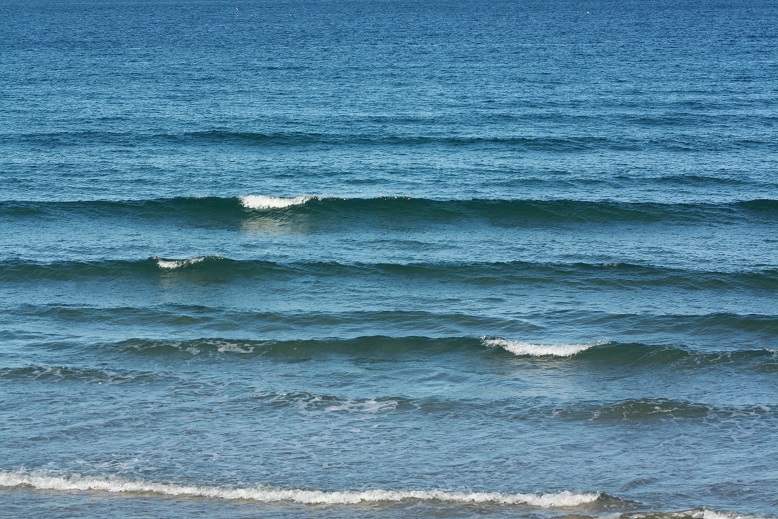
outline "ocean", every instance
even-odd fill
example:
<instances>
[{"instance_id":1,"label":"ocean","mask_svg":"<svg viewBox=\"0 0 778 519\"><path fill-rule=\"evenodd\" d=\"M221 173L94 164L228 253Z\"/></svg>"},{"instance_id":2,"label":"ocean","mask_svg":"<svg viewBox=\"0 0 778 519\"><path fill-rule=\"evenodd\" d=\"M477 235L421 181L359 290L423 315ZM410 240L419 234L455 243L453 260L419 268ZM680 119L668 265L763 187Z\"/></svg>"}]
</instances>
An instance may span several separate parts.
<instances>
[{"instance_id":1,"label":"ocean","mask_svg":"<svg viewBox=\"0 0 778 519\"><path fill-rule=\"evenodd\" d=\"M645 519L778 519L778 3L774 0L47 0L0 0L0 518L492 517Z\"/></svg>"}]
</instances>

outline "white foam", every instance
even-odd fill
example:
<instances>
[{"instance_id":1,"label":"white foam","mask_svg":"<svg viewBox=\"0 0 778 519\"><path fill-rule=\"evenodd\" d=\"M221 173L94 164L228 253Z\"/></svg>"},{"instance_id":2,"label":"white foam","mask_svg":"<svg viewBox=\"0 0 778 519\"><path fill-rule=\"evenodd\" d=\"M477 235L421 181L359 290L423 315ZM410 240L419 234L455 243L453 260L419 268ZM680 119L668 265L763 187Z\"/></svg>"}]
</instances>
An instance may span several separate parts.
<instances>
[{"instance_id":1,"label":"white foam","mask_svg":"<svg viewBox=\"0 0 778 519\"><path fill-rule=\"evenodd\" d=\"M304 196L289 198L277 197L261 195L250 195L246 196L239 196L238 198L243 206L248 209L253 209L257 210L283 208L306 203L312 197Z\"/></svg>"},{"instance_id":2,"label":"white foam","mask_svg":"<svg viewBox=\"0 0 778 519\"><path fill-rule=\"evenodd\" d=\"M695 514L695 517L699 517L701 519L761 519L761 516L751 515L744 515L728 512L706 509L704 509Z\"/></svg>"},{"instance_id":3,"label":"white foam","mask_svg":"<svg viewBox=\"0 0 778 519\"><path fill-rule=\"evenodd\" d=\"M678 512L652 513L654 512L647 513L627 514L634 519L641 519L649 517L663 517L669 519L685 519L690 517L694 519L768 519L768 516L752 515L746 515L730 512L707 509L695 509Z\"/></svg>"},{"instance_id":4,"label":"white foam","mask_svg":"<svg viewBox=\"0 0 778 519\"><path fill-rule=\"evenodd\" d=\"M251 353L255 350L253 346L249 346L241 347L240 345L233 343L228 343L215 343L217 346L217 351L223 353L231 352L232 353Z\"/></svg>"},{"instance_id":5,"label":"white foam","mask_svg":"<svg viewBox=\"0 0 778 519\"><path fill-rule=\"evenodd\" d=\"M430 500L459 503L490 503L510 505L527 505L544 508L573 507L594 502L600 497L600 493L573 493L568 491L546 494L519 494L495 492L457 492L437 490L407 490L403 491L383 490L348 491L329 491L294 489L282 489L267 487L234 488L213 486L195 486L158 483L109 477L90 477L77 475L55 476L20 472L0 471L0 487L29 487L42 490L71 491L100 491L116 493L150 493L167 495L214 498L229 500L248 500L262 502L294 502L304 504L331 504L335 505L383 502L397 502L407 500L426 501Z\"/></svg>"},{"instance_id":6,"label":"white foam","mask_svg":"<svg viewBox=\"0 0 778 519\"><path fill-rule=\"evenodd\" d=\"M363 401L351 400L346 400L337 404L331 405L325 408L325 412L339 412L362 413L375 413L387 411L392 411L396 409L399 403L397 400L380 401L372 399Z\"/></svg>"},{"instance_id":7,"label":"white foam","mask_svg":"<svg viewBox=\"0 0 778 519\"><path fill-rule=\"evenodd\" d=\"M178 260L167 260L156 257L152 258L156 261L158 266L163 269L168 269L170 270L179 268L190 265L196 264L204 261L207 257L200 257Z\"/></svg>"},{"instance_id":8,"label":"white foam","mask_svg":"<svg viewBox=\"0 0 778 519\"><path fill-rule=\"evenodd\" d=\"M500 347L518 356L544 356L569 357L577 354L596 346L607 344L605 341L590 343L570 344L537 344L519 341L512 341L500 338L490 339L482 338L483 345L487 347Z\"/></svg>"}]
</instances>

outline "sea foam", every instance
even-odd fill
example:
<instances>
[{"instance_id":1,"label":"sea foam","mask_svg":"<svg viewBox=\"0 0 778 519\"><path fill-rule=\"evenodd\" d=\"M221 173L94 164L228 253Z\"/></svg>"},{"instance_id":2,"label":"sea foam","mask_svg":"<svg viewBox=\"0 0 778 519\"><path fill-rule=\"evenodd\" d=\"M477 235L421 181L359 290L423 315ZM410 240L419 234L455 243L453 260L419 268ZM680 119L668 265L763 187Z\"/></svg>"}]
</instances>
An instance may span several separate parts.
<instances>
[{"instance_id":1,"label":"sea foam","mask_svg":"<svg viewBox=\"0 0 778 519\"><path fill-rule=\"evenodd\" d=\"M208 258L206 257L198 257L178 260L164 259L156 257L152 257L153 260L155 260L158 266L163 269L170 270L179 268L203 262Z\"/></svg>"},{"instance_id":2,"label":"sea foam","mask_svg":"<svg viewBox=\"0 0 778 519\"><path fill-rule=\"evenodd\" d=\"M702 508L677 512L664 512L632 513L621 516L630 519L691 519L769 519L771 516L757 515L748 515L725 511Z\"/></svg>"},{"instance_id":3,"label":"sea foam","mask_svg":"<svg viewBox=\"0 0 778 519\"><path fill-rule=\"evenodd\" d=\"M482 342L485 347L500 347L518 356L542 356L569 357L577 354L599 345L608 344L604 341L591 343L569 344L537 344L519 341L512 341L500 338L488 339L483 337Z\"/></svg>"},{"instance_id":4,"label":"sea foam","mask_svg":"<svg viewBox=\"0 0 778 519\"><path fill-rule=\"evenodd\" d=\"M258 210L282 208L306 203L312 197L305 196L301 196L290 198L277 197L261 195L250 195L246 196L239 196L238 198L244 208Z\"/></svg>"},{"instance_id":5,"label":"sea foam","mask_svg":"<svg viewBox=\"0 0 778 519\"><path fill-rule=\"evenodd\" d=\"M698 510L692 515L697 519L763 519L764 516L752 515L746 515L723 511L707 509Z\"/></svg>"},{"instance_id":6,"label":"sea foam","mask_svg":"<svg viewBox=\"0 0 778 519\"><path fill-rule=\"evenodd\" d=\"M178 485L110 477L92 477L76 475L57 476L8 471L0 471L0 487L29 487L42 490L71 491L99 491L119 493L150 493L154 494L268 502L294 502L304 504L328 504L335 505L383 502L416 501L438 501L456 503L489 503L509 505L526 505L544 508L573 507L594 502L601 497L601 493L575 493L567 491L545 494L521 494L494 492L460 492L436 490L399 490L329 491L260 487L236 488L213 486Z\"/></svg>"}]
</instances>

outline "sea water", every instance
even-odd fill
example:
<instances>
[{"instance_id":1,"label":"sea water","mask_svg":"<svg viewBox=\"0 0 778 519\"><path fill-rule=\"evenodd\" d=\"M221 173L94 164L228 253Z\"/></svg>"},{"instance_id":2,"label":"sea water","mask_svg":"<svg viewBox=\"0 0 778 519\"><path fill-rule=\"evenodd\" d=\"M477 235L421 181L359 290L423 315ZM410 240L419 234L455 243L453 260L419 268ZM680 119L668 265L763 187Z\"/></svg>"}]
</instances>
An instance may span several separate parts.
<instances>
[{"instance_id":1,"label":"sea water","mask_svg":"<svg viewBox=\"0 0 778 519\"><path fill-rule=\"evenodd\" d=\"M69 0L0 0L0 517L561 517L687 517L699 519L778 516L778 6L774 0L711 1L551 0Z\"/></svg>"}]
</instances>

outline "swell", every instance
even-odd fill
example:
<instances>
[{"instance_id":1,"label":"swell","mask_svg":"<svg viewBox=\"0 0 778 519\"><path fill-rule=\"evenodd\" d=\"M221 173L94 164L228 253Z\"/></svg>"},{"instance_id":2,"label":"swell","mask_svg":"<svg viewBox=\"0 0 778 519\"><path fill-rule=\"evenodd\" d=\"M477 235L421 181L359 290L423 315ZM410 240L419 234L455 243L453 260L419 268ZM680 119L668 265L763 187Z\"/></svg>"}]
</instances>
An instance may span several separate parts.
<instances>
[{"instance_id":1,"label":"swell","mask_svg":"<svg viewBox=\"0 0 778 519\"><path fill-rule=\"evenodd\" d=\"M509 318L460 312L440 312L413 310L372 310L332 312L322 311L260 311L192 305L158 304L143 306L112 306L108 307L52 304L24 304L4 309L3 317L7 323L16 322L42 323L46 331L97 324L104 327L142 326L157 336L185 330L187 334L231 336L237 334L263 337L271 334L275 338L322 337L359 337L365 335L365 330L390 330L396 335L439 337L497 335L513 338L524 335L554 335L557 328L582 330L593 327L601 334L604 327L616 336L629 337L641 336L658 338L664 346L669 337L684 337L706 347L711 344L747 344L758 347L772 348L778 335L778 315L719 313L703 314L613 314L604 312L574 311L558 311L522 314Z\"/></svg>"},{"instance_id":2,"label":"swell","mask_svg":"<svg viewBox=\"0 0 778 519\"><path fill-rule=\"evenodd\" d=\"M152 279L172 275L196 281L223 281L253 279L286 281L304 276L319 278L382 278L390 282L401 280L432 280L442 283L458 283L483 286L504 286L508 284L553 284L578 287L639 288L672 287L690 290L723 289L778 290L778 270L770 269L741 272L695 271L624 263L613 264L510 262L436 263L367 263L305 262L283 263L259 260L234 260L218 256L202 256L178 259L153 257L142 260L73 261L49 263L40 263L17 260L0 262L0 281L21 282L40 280L84 280L104 278L145 278Z\"/></svg>"},{"instance_id":3,"label":"swell","mask_svg":"<svg viewBox=\"0 0 778 519\"><path fill-rule=\"evenodd\" d=\"M279 132L238 131L222 129L179 133L134 133L98 131L44 132L0 136L0 141L53 146L75 146L98 143L131 146L150 144L261 146L295 147L317 145L366 146L467 146L506 145L518 149L537 151L583 151L607 147L621 148L622 144L606 137L590 136L551 137L505 135L444 135L367 133L301 132L297 131Z\"/></svg>"},{"instance_id":4,"label":"swell","mask_svg":"<svg viewBox=\"0 0 778 519\"><path fill-rule=\"evenodd\" d=\"M25 304L5 311L6 319L43 323L46 333L53 328L66 329L71 326L94 325L113 327L136 326L141 323L145 329L158 336L185 331L190 338L191 334L210 335L245 335L291 338L322 336L356 337L365 335L364 329L392 330L395 334L419 335L424 334L436 337L467 334L473 330L491 330L495 332L516 332L516 324L499 318L454 312L446 313L440 312L391 310L327 312L305 311L276 312L243 310L193 305L168 305L105 307L51 304L47 305ZM524 321L518 327L523 331L539 331L541 327Z\"/></svg>"},{"instance_id":5,"label":"swell","mask_svg":"<svg viewBox=\"0 0 778 519\"><path fill-rule=\"evenodd\" d=\"M0 142L15 142L23 144L41 146L72 146L93 145L97 143L133 147L145 145L225 146L254 147L301 147L313 145L419 147L432 146L463 147L504 146L515 150L561 152L587 151L597 149L622 149L641 145L639 141L616 140L605 137L591 136L549 137L510 135L433 135L400 133L394 134L365 132L361 133L281 132L238 131L226 129L211 130L181 133L135 133L100 131L46 132L0 136Z\"/></svg>"},{"instance_id":6,"label":"swell","mask_svg":"<svg viewBox=\"0 0 778 519\"><path fill-rule=\"evenodd\" d=\"M759 199L722 203L677 203L559 200L516 200L496 199L438 200L404 197L350 198L297 197L291 198L252 195L232 198L209 197L197 198L184 197L164 199L120 201L0 201L0 217L18 217L33 216L55 218L79 216L185 222L191 225L240 225L248 222L305 223L309 225L341 224L345 221L362 225L385 225L389 223L410 221L415 226L436 223L462 223L468 221L485 221L494 225L509 226L536 224L668 222L683 223L697 222L714 223L775 223L778 218L778 199Z\"/></svg>"},{"instance_id":7,"label":"swell","mask_svg":"<svg viewBox=\"0 0 778 519\"><path fill-rule=\"evenodd\" d=\"M144 146L227 146L245 148L291 148L322 146L357 147L470 148L499 148L514 151L560 153L603 151L634 151L657 150L681 152L704 152L745 149L771 149L773 142L765 138L725 139L715 136L705 138L653 137L648 139L622 136L618 138L589 135L547 136L512 134L432 134L401 132L391 133L368 130L358 133L283 131L277 132L245 131L226 129L213 129L202 131L175 133L154 133L97 131L43 132L0 135L0 144L16 143L26 145L51 147L109 145L133 148ZM643 126L654 127L678 123L672 118L636 118L633 123Z\"/></svg>"},{"instance_id":8,"label":"swell","mask_svg":"<svg viewBox=\"0 0 778 519\"><path fill-rule=\"evenodd\" d=\"M229 388L222 388L231 405L239 406L247 412L262 411L288 411L301 414L371 415L387 413L402 413L446 416L476 413L481 416L498 419L589 421L608 422L629 420L637 421L671 419L682 420L774 419L778 413L768 405L713 405L706 403L664 398L630 399L611 401L583 401L551 403L545 398L524 399L519 406L513 398L501 400L475 398L451 399L435 395L410 397L399 395L360 397L299 391L239 391L230 393ZM108 370L80 367L34 365L25 367L0 369L0 378L13 382L28 381L45 384L71 383L109 385L143 385L175 382L180 385L188 380L189 375L177 378L165 372L144 372L125 370ZM255 346L222 343L221 350L233 353L252 353ZM191 353L195 346L186 349ZM182 343L175 348L186 347Z\"/></svg>"},{"instance_id":9,"label":"swell","mask_svg":"<svg viewBox=\"0 0 778 519\"><path fill-rule=\"evenodd\" d=\"M170 378L158 372L143 372L114 369L110 370L104 369L73 366L61 366L31 365L31 366L12 368L0 368L0 378L10 380L31 380L54 383L71 382L94 383L104 385L133 384L146 384Z\"/></svg>"},{"instance_id":10,"label":"swell","mask_svg":"<svg viewBox=\"0 0 778 519\"><path fill-rule=\"evenodd\" d=\"M762 405L716 406L704 403L662 398L653 399L629 399L608 403L579 403L572 407L555 407L551 413L554 417L573 420L608 421L671 419L703 420L719 420L751 418L775 418L776 410L770 406Z\"/></svg>"},{"instance_id":11,"label":"swell","mask_svg":"<svg viewBox=\"0 0 778 519\"><path fill-rule=\"evenodd\" d=\"M543 508L562 508L582 506L610 498L603 493L573 493L568 491L545 494L428 490L387 490L379 489L356 491L331 491L300 489L288 489L266 486L243 487L175 484L114 477L84 476L75 474L63 476L14 471L0 470L0 487L10 488L19 487L40 490L71 491L96 491L134 494L138 493L233 500L244 500L267 503L291 502L309 505L350 505L389 502L421 502L430 501L456 503L489 503L501 505L519 505Z\"/></svg>"},{"instance_id":12,"label":"swell","mask_svg":"<svg viewBox=\"0 0 778 519\"><path fill-rule=\"evenodd\" d=\"M764 348L756 349L702 350L676 346L601 341L586 343L545 343L493 338L404 336L362 336L349 339L254 340L209 338L181 340L133 339L117 342L89 344L80 343L59 343L56 347L68 349L96 349L121 355L170 356L187 358L200 357L205 359L217 356L238 359L260 358L271 359L312 359L317 357L335 355L396 359L405 356L423 356L432 358L443 355L499 358L506 362L513 361L576 364L583 366L618 368L696 369L727 366L750 369L762 372L778 372L778 350Z\"/></svg>"},{"instance_id":13,"label":"swell","mask_svg":"<svg viewBox=\"0 0 778 519\"><path fill-rule=\"evenodd\" d=\"M453 399L431 396L409 398L401 396L386 396L370 398L348 398L304 392L268 392L243 399L239 404L248 410L257 407L275 409L289 409L301 413L331 413L356 414L401 413L439 415L476 415L502 420L562 420L574 422L589 421L605 422L661 420L665 419L699 421L704 420L726 420L735 419L774 420L778 415L778 410L768 405L713 405L708 403L664 398L636 398L613 401L588 401L549 403L547 398L523 399L518 406L515 399L498 400L473 398Z\"/></svg>"}]
</instances>

